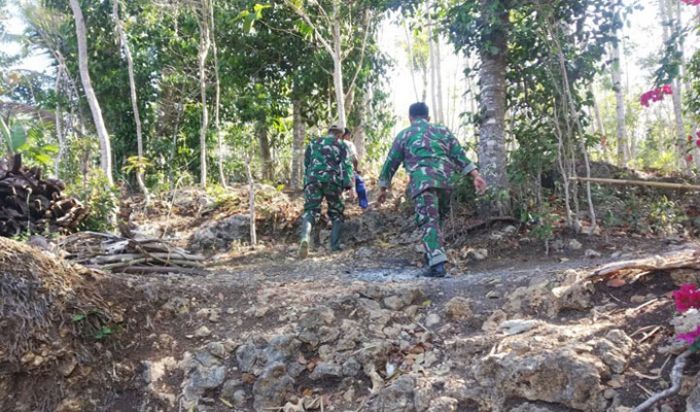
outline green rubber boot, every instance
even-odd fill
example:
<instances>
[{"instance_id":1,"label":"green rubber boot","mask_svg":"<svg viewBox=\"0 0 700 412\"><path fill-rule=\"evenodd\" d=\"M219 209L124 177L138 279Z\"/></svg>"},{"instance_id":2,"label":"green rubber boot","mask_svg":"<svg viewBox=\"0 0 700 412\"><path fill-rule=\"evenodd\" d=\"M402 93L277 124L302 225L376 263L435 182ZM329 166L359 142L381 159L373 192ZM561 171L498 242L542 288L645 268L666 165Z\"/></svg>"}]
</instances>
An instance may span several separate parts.
<instances>
[{"instance_id":1,"label":"green rubber boot","mask_svg":"<svg viewBox=\"0 0 700 412\"><path fill-rule=\"evenodd\" d=\"M308 256L309 248L310 235L312 227L312 221L308 217L304 217L302 221L301 227L301 231L299 253L299 258L303 259Z\"/></svg>"},{"instance_id":2,"label":"green rubber boot","mask_svg":"<svg viewBox=\"0 0 700 412\"><path fill-rule=\"evenodd\" d=\"M343 226L343 222L338 220L339 221L334 221L332 225L330 242L332 251L340 251L341 249L340 244L340 240L342 233Z\"/></svg>"}]
</instances>

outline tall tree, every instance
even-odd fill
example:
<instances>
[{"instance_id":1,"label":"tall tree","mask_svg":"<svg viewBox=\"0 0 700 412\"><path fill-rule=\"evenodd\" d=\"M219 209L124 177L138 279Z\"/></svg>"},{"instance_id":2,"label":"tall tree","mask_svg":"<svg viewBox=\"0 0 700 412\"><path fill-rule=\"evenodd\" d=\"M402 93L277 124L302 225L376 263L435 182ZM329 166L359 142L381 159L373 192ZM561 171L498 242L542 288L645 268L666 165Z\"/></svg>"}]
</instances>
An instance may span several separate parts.
<instances>
[{"instance_id":1,"label":"tall tree","mask_svg":"<svg viewBox=\"0 0 700 412\"><path fill-rule=\"evenodd\" d=\"M481 66L479 74L480 98L481 113L480 122L478 153L482 174L490 185L497 190L508 190L509 185L506 171L507 159L507 154L505 130L507 52L509 25L509 6L506 1L500 0L494 1L480 0L482 11L481 24L488 28L484 33L484 45L478 49L481 60ZM501 213L507 212L507 205L498 205Z\"/></svg>"},{"instance_id":2,"label":"tall tree","mask_svg":"<svg viewBox=\"0 0 700 412\"><path fill-rule=\"evenodd\" d=\"M674 144L677 149L679 164L687 170L689 170L690 164L684 161L686 148L686 138L683 123L681 92L681 82L677 75L670 82L672 93L672 101L674 117L674 125L675 133ZM664 46L667 50L667 55L674 56L678 56L679 49L674 35L672 39L671 30L675 25L674 20L674 7L670 0L659 0L659 10L663 28L662 33ZM680 64L677 57L674 60L676 64Z\"/></svg>"},{"instance_id":3,"label":"tall tree","mask_svg":"<svg viewBox=\"0 0 700 412\"><path fill-rule=\"evenodd\" d=\"M312 2L316 15L312 14L308 8L304 7L304 2L289 0L284 0L287 5L301 18L306 28L310 29L316 39L332 60L333 66L332 75L333 79L338 123L340 127L345 127L347 122L347 107L348 100L352 101L357 75L362 68L362 64L358 64L349 84L345 86L343 64L350 52L355 46L352 40L358 37L363 39L360 60L364 59L365 49L370 24L374 14L374 10L368 8L360 1L341 2L340 0L330 0L330 4L323 4L317 1ZM352 21L352 15L364 15L364 26L359 26ZM347 28L344 33L341 28ZM350 24L345 23L350 20Z\"/></svg>"},{"instance_id":4,"label":"tall tree","mask_svg":"<svg viewBox=\"0 0 700 412\"><path fill-rule=\"evenodd\" d=\"M129 82L130 96L136 129L137 145L137 154L136 177L139 188L148 202L149 194L148 190L144 181L144 174L145 162L143 146L143 138L141 118L138 104L133 59L130 46L120 17L119 8L119 0L113 0L113 17L119 42L124 53L127 64L127 69Z\"/></svg>"},{"instance_id":5,"label":"tall tree","mask_svg":"<svg viewBox=\"0 0 700 412\"><path fill-rule=\"evenodd\" d=\"M113 185L111 144L109 135L106 129L102 115L101 109L93 88L89 72L88 52L86 34L86 28L83 14L78 0L69 0L74 17L78 51L79 70L85 95L92 114L93 121L97 132L100 144L101 160L101 165L109 185Z\"/></svg>"},{"instance_id":6,"label":"tall tree","mask_svg":"<svg viewBox=\"0 0 700 412\"><path fill-rule=\"evenodd\" d=\"M198 15L199 35L198 64L199 81L201 112L201 123L199 136L200 162L200 185L205 188L207 184L207 136L209 125L209 116L207 98L207 77L206 66L207 60L211 46L210 21L210 10L211 4L209 0L199 0L195 8Z\"/></svg>"},{"instance_id":7,"label":"tall tree","mask_svg":"<svg viewBox=\"0 0 700 412\"><path fill-rule=\"evenodd\" d=\"M612 50L612 60L611 69L613 88L615 94L616 106L616 122L617 144L617 163L619 167L626 167L629 160L629 152L626 131L625 102L624 97L624 91L622 85L622 80L620 52L620 43L619 39L613 43Z\"/></svg>"}]
</instances>

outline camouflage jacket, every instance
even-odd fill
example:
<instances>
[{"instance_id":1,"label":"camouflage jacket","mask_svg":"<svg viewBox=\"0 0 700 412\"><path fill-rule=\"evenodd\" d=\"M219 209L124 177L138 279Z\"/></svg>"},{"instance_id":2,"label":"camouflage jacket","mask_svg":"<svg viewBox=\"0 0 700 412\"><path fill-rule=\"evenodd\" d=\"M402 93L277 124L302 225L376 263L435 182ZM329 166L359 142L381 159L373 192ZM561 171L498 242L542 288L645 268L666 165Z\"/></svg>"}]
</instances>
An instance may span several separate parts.
<instances>
[{"instance_id":1,"label":"camouflage jacket","mask_svg":"<svg viewBox=\"0 0 700 412\"><path fill-rule=\"evenodd\" d=\"M304 186L313 183L328 183L338 186L339 189L346 189L352 187L352 181L353 171L350 157L348 153L346 144L342 140L330 135L312 140L306 147L304 162L305 169Z\"/></svg>"},{"instance_id":2,"label":"camouflage jacket","mask_svg":"<svg viewBox=\"0 0 700 412\"><path fill-rule=\"evenodd\" d=\"M450 179L454 173L459 172L466 175L478 167L468 159L463 149L455 137L446 127L430 123L420 118L398 134L395 139L379 176L379 187L388 187L399 166L403 163L410 178L409 192L413 198L428 188L438 188L445 189L450 187Z\"/></svg>"}]
</instances>

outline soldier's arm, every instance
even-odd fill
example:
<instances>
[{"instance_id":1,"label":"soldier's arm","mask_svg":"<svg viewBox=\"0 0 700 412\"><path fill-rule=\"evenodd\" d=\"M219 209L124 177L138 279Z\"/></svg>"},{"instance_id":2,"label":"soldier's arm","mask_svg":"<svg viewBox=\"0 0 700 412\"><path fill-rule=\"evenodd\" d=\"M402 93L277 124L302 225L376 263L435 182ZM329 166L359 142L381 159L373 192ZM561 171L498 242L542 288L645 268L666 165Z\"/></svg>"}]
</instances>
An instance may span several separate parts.
<instances>
[{"instance_id":1,"label":"soldier's arm","mask_svg":"<svg viewBox=\"0 0 700 412\"><path fill-rule=\"evenodd\" d=\"M308 168L311 161L311 150L310 152L311 143L309 143L306 147L304 157L304 168L305 170Z\"/></svg>"},{"instance_id":2,"label":"soldier's arm","mask_svg":"<svg viewBox=\"0 0 700 412\"><path fill-rule=\"evenodd\" d=\"M449 147L449 155L450 159L457 167L461 171L463 175L467 175L477 169L477 165L473 162L467 158L466 154L463 148L459 142L453 134L448 131Z\"/></svg>"},{"instance_id":3,"label":"soldier's arm","mask_svg":"<svg viewBox=\"0 0 700 412\"><path fill-rule=\"evenodd\" d=\"M383 166L379 178L379 187L384 189L389 188L394 175L403 161L404 160L403 141L403 135L399 134L395 139Z\"/></svg>"},{"instance_id":4,"label":"soldier's arm","mask_svg":"<svg viewBox=\"0 0 700 412\"><path fill-rule=\"evenodd\" d=\"M341 153L343 172L343 189L352 189L354 180L353 166L346 146L341 144Z\"/></svg>"}]
</instances>

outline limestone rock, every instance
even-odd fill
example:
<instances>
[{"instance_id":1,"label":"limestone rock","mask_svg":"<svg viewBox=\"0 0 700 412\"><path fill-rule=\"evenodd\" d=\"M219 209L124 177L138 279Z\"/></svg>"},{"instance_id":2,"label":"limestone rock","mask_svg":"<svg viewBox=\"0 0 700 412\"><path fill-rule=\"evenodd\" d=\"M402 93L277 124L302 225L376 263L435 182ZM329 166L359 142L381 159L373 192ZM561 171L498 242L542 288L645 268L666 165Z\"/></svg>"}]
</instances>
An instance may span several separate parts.
<instances>
[{"instance_id":1,"label":"limestone rock","mask_svg":"<svg viewBox=\"0 0 700 412\"><path fill-rule=\"evenodd\" d=\"M579 241L575 239L571 239L568 243L568 245L569 249L574 250L580 250L583 246Z\"/></svg>"},{"instance_id":2,"label":"limestone rock","mask_svg":"<svg viewBox=\"0 0 700 412\"><path fill-rule=\"evenodd\" d=\"M412 288L401 289L397 294L386 296L383 301L385 306L390 309L396 311L400 310L414 303L416 303L423 298L424 294L420 289Z\"/></svg>"},{"instance_id":3,"label":"limestone rock","mask_svg":"<svg viewBox=\"0 0 700 412\"><path fill-rule=\"evenodd\" d=\"M426 412L458 412L458 400L453 398L443 396L430 401L430 405Z\"/></svg>"},{"instance_id":4,"label":"limestone rock","mask_svg":"<svg viewBox=\"0 0 700 412\"><path fill-rule=\"evenodd\" d=\"M517 314L531 314L544 315L553 318L559 313L560 309L559 299L554 295L548 282L532 285L528 287L522 287L518 288L509 295L507 303L503 306L506 312Z\"/></svg>"},{"instance_id":5,"label":"limestone rock","mask_svg":"<svg viewBox=\"0 0 700 412\"><path fill-rule=\"evenodd\" d=\"M333 323L335 319L335 315L330 308L324 306L320 306L310 310L304 315L300 321L297 329L298 333L298 339L303 342L315 347L322 343L328 342L338 337L339 332L330 327Z\"/></svg>"},{"instance_id":6,"label":"limestone rock","mask_svg":"<svg viewBox=\"0 0 700 412\"><path fill-rule=\"evenodd\" d=\"M593 249L587 249L585 252L585 257L590 258L598 258L602 256L601 253Z\"/></svg>"},{"instance_id":7,"label":"limestone rock","mask_svg":"<svg viewBox=\"0 0 700 412\"><path fill-rule=\"evenodd\" d=\"M507 335L514 335L526 332L537 327L543 323L539 320L525 319L513 319L511 320L507 320L503 322L499 325L499 329L503 331Z\"/></svg>"},{"instance_id":8,"label":"limestone rock","mask_svg":"<svg viewBox=\"0 0 700 412\"><path fill-rule=\"evenodd\" d=\"M695 385L686 399L686 412L700 412L700 382L696 374L695 381Z\"/></svg>"},{"instance_id":9,"label":"limestone rock","mask_svg":"<svg viewBox=\"0 0 700 412\"><path fill-rule=\"evenodd\" d=\"M626 368L631 351L634 343L623 331L615 329L608 332L605 338L594 341L594 352L613 373L621 374Z\"/></svg>"},{"instance_id":10,"label":"limestone rock","mask_svg":"<svg viewBox=\"0 0 700 412\"><path fill-rule=\"evenodd\" d=\"M587 353L579 353L571 348L566 347L549 350L532 348L533 344L528 344L532 349L526 353L506 352L485 357L476 366L477 379L494 393L495 397L503 402L509 398L522 398L528 400L562 404L570 408L594 412L603 411L606 403L602 396L601 375L605 373L606 368L597 357Z\"/></svg>"},{"instance_id":11,"label":"limestone rock","mask_svg":"<svg viewBox=\"0 0 700 412\"><path fill-rule=\"evenodd\" d=\"M223 384L226 377L226 367L222 365L221 361L206 350L202 350L191 354L187 353L181 362L181 366L184 371L186 377L182 385L183 401L183 405L188 408L192 408L196 407L201 397L206 390L216 388Z\"/></svg>"},{"instance_id":12,"label":"limestone rock","mask_svg":"<svg viewBox=\"0 0 700 412\"><path fill-rule=\"evenodd\" d=\"M333 362L321 362L314 368L313 372L309 376L312 380L316 380L334 378L338 378L343 376L343 370L341 366Z\"/></svg>"},{"instance_id":13,"label":"limestone rock","mask_svg":"<svg viewBox=\"0 0 700 412\"><path fill-rule=\"evenodd\" d=\"M236 214L224 219L211 221L207 222L194 232L189 241L189 249L196 251L209 250L224 250L230 248L233 241L239 241L249 239L250 232L249 225L249 216L246 214Z\"/></svg>"},{"instance_id":14,"label":"limestone rock","mask_svg":"<svg viewBox=\"0 0 700 412\"><path fill-rule=\"evenodd\" d=\"M293 390L294 380L287 374L287 370L285 364L281 362L276 362L267 366L263 373L255 382L253 386L254 404L254 410L259 411L268 408L276 408L282 405L288 392Z\"/></svg>"},{"instance_id":15,"label":"limestone rock","mask_svg":"<svg viewBox=\"0 0 700 412\"><path fill-rule=\"evenodd\" d=\"M441 320L440 319L439 315L435 314L436 313L431 313L426 317L425 322L425 326L430 328L435 326L439 324Z\"/></svg>"},{"instance_id":16,"label":"limestone rock","mask_svg":"<svg viewBox=\"0 0 700 412\"><path fill-rule=\"evenodd\" d=\"M471 318L473 315L469 299L464 297L458 296L449 300L445 306L445 311L446 315L449 319L457 321L460 320L465 320Z\"/></svg>"},{"instance_id":17,"label":"limestone rock","mask_svg":"<svg viewBox=\"0 0 700 412\"><path fill-rule=\"evenodd\" d=\"M407 375L400 377L392 384L381 391L370 406L369 409L370 412L416 412L414 399L415 395L415 382L413 378Z\"/></svg>"},{"instance_id":18,"label":"limestone rock","mask_svg":"<svg viewBox=\"0 0 700 412\"><path fill-rule=\"evenodd\" d=\"M497 309L491 314L483 324L481 330L487 332L495 332L498 328L501 323L507 319L507 315L503 310Z\"/></svg>"},{"instance_id":19,"label":"limestone rock","mask_svg":"<svg viewBox=\"0 0 700 412\"><path fill-rule=\"evenodd\" d=\"M553 294L558 300L560 310L561 309L588 310L593 306L592 300L595 289L591 281L584 281L582 282L576 282L568 286L562 287L558 287L551 290Z\"/></svg>"}]
</instances>

